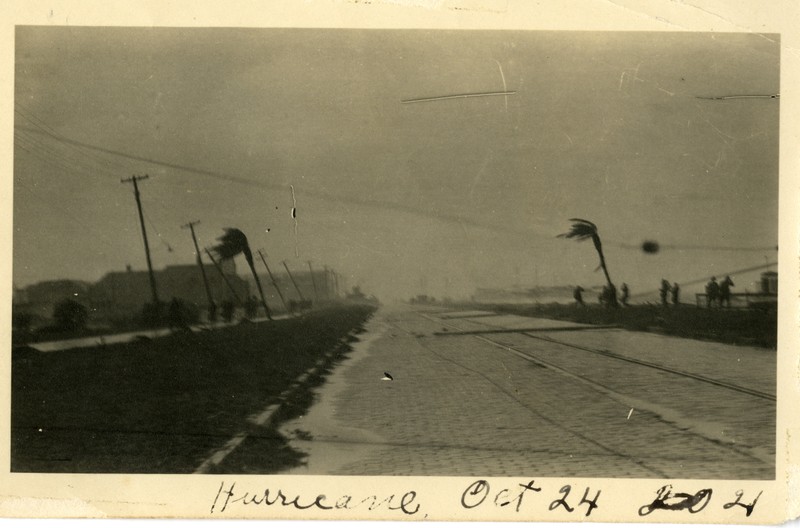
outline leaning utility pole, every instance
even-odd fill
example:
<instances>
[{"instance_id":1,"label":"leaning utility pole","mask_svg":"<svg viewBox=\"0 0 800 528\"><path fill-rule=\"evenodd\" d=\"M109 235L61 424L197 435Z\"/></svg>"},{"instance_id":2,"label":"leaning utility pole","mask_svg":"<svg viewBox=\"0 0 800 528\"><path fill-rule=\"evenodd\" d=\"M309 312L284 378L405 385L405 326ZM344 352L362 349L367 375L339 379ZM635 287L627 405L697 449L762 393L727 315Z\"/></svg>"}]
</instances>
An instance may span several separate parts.
<instances>
[{"instance_id":1,"label":"leaning utility pole","mask_svg":"<svg viewBox=\"0 0 800 528\"><path fill-rule=\"evenodd\" d=\"M240 304L243 302L230 282L219 264L208 249L205 249L205 251L227 286L238 303Z\"/></svg>"},{"instance_id":2,"label":"leaning utility pole","mask_svg":"<svg viewBox=\"0 0 800 528\"><path fill-rule=\"evenodd\" d=\"M319 302L319 300L317 286L312 266L311 261L307 261L310 273L312 284L313 285L314 297L315 302Z\"/></svg>"},{"instance_id":3,"label":"leaning utility pole","mask_svg":"<svg viewBox=\"0 0 800 528\"><path fill-rule=\"evenodd\" d=\"M276 290L278 294L287 313L290 311L280 289L271 271L261 250L258 250L258 253L261 259L264 264L272 283Z\"/></svg>"},{"instance_id":4,"label":"leaning utility pole","mask_svg":"<svg viewBox=\"0 0 800 528\"><path fill-rule=\"evenodd\" d=\"M216 306L214 301L212 295L206 274L202 261L201 256L194 229L195 225L201 222L198 220L180 226L185 229L187 228L190 230L196 252L196 260L201 272L203 281L209 304L209 314L216 314Z\"/></svg>"},{"instance_id":5,"label":"leaning utility pole","mask_svg":"<svg viewBox=\"0 0 800 528\"><path fill-rule=\"evenodd\" d=\"M137 182L140 180L148 179L149 175L139 176L135 176L135 175L130 178L122 179L121 183L131 182L133 184L135 197L144 243L149 274L152 295L154 304L157 306L159 303L155 278L152 266L148 241L147 236L140 199L140 195Z\"/></svg>"},{"instance_id":6,"label":"leaning utility pole","mask_svg":"<svg viewBox=\"0 0 800 528\"><path fill-rule=\"evenodd\" d=\"M300 298L300 302L305 302L305 300L303 296L288 267L286 263L286 261L282 261L282 263L286 271Z\"/></svg>"}]
</instances>

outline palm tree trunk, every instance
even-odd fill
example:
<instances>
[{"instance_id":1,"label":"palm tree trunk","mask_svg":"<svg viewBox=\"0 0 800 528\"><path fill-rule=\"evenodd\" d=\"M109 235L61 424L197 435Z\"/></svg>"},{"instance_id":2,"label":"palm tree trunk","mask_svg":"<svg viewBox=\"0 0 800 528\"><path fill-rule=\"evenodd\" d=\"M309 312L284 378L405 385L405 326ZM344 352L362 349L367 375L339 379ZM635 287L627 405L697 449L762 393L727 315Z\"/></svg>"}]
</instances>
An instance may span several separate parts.
<instances>
[{"instance_id":1,"label":"palm tree trunk","mask_svg":"<svg viewBox=\"0 0 800 528\"><path fill-rule=\"evenodd\" d=\"M266 302L261 284L255 268L252 256L246 255L246 259L249 265L258 289L263 307L267 316L269 320L272 320L271 312Z\"/></svg>"},{"instance_id":2,"label":"palm tree trunk","mask_svg":"<svg viewBox=\"0 0 800 528\"><path fill-rule=\"evenodd\" d=\"M600 262L601 269L603 270L605 277L609 286L613 286L612 280L610 278L606 265L603 253L601 249L598 253L599 254Z\"/></svg>"},{"instance_id":3,"label":"palm tree trunk","mask_svg":"<svg viewBox=\"0 0 800 528\"><path fill-rule=\"evenodd\" d=\"M600 266L605 276L607 283L612 294L609 299L612 306L617 306L618 304L616 293L616 289L611 280L607 269L601 242L598 236L594 236L593 241L599 257L600 262Z\"/></svg>"}]
</instances>

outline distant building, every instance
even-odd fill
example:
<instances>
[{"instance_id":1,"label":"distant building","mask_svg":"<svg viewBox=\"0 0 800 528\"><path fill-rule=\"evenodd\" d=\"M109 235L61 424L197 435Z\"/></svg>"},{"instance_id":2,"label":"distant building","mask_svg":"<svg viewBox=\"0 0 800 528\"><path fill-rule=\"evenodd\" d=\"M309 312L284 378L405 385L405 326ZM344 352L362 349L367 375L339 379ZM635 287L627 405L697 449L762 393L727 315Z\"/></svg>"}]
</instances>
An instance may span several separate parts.
<instances>
[{"instance_id":1,"label":"distant building","mask_svg":"<svg viewBox=\"0 0 800 528\"><path fill-rule=\"evenodd\" d=\"M12 305L14 306L26 304L28 303L28 297L27 292L25 288L18 288L14 283L12 294Z\"/></svg>"},{"instance_id":2,"label":"distant building","mask_svg":"<svg viewBox=\"0 0 800 528\"><path fill-rule=\"evenodd\" d=\"M133 271L129 269L125 271L108 273L90 288L89 297L92 308L105 314L127 314L139 312L145 304L152 302L152 295L148 271ZM199 267L195 264L170 266L154 272L159 300L167 303L174 297L202 307L208 306L208 299ZM214 265L203 265L212 296L217 306L227 299L236 300L233 290L242 301L250 294L248 283L236 274L232 261L227 261L223 266L224 278Z\"/></svg>"},{"instance_id":3,"label":"distant building","mask_svg":"<svg viewBox=\"0 0 800 528\"><path fill-rule=\"evenodd\" d=\"M777 295L778 291L778 273L773 271L766 271L761 274L761 293L772 294Z\"/></svg>"},{"instance_id":4,"label":"distant building","mask_svg":"<svg viewBox=\"0 0 800 528\"><path fill-rule=\"evenodd\" d=\"M69 280L52 280L37 283L22 289L15 288L12 302L15 308L46 318L50 317L56 304L66 299L72 299L86 306L88 299L89 283L83 281Z\"/></svg>"},{"instance_id":5,"label":"distant building","mask_svg":"<svg viewBox=\"0 0 800 528\"><path fill-rule=\"evenodd\" d=\"M347 294L347 298L351 300L365 300L366 296L358 285L352 287L352 292ZM420 297L425 297L427 300L427 296L417 296Z\"/></svg>"},{"instance_id":6,"label":"distant building","mask_svg":"<svg viewBox=\"0 0 800 528\"><path fill-rule=\"evenodd\" d=\"M29 303L37 304L56 303L66 298L78 298L86 295L90 286L87 282L71 280L51 280L37 283L26 288L25 293Z\"/></svg>"},{"instance_id":7,"label":"distant building","mask_svg":"<svg viewBox=\"0 0 800 528\"><path fill-rule=\"evenodd\" d=\"M134 270L128 265L125 271L109 272L94 284L82 281L66 280L45 281L23 288L14 288L13 303L15 311L27 312L44 319L50 319L56 304L68 298L72 299L89 308L91 318L98 320L106 320L131 317L140 314L145 304L153 302L148 271ZM196 264L170 266L154 272L159 300L167 303L174 297L205 309L208 305L208 298L200 269ZM313 272L299 270L291 272L294 283L286 273L275 273L276 284L287 303L303 300L319 303L336 298L336 283L334 271L324 268ZM250 295L259 295L249 273L242 277L237 275L234 260L220 262L220 269L211 264L203 265L213 300L219 306L227 300L244 302ZM268 304L274 311L283 311L283 307L277 290L268 276L260 276L261 281Z\"/></svg>"}]
</instances>

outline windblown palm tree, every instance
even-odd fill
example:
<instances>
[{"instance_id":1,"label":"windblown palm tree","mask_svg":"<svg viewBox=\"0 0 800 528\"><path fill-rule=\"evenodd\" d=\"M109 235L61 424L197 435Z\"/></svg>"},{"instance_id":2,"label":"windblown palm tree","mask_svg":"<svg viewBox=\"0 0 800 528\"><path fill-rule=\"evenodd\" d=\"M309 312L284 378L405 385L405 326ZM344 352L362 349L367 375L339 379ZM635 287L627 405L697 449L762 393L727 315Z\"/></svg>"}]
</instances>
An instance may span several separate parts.
<instances>
[{"instance_id":1,"label":"windblown palm tree","mask_svg":"<svg viewBox=\"0 0 800 528\"><path fill-rule=\"evenodd\" d=\"M271 312L269 309L264 296L260 280L255 269L253 257L247 238L241 230L234 228L224 228L225 234L217 239L220 243L213 247L212 251L218 255L221 260L231 259L240 253L244 254L246 260L250 268L259 291L261 301L267 316L271 320Z\"/></svg>"},{"instance_id":2,"label":"windblown palm tree","mask_svg":"<svg viewBox=\"0 0 800 528\"><path fill-rule=\"evenodd\" d=\"M579 241L588 239L592 240L600 260L600 267L603 271L609 288L612 293L609 300L613 306L617 306L616 289L612 282L607 269L601 242L596 225L588 220L573 218L569 220L573 223L569 232L557 236L567 238L574 238Z\"/></svg>"}]
</instances>

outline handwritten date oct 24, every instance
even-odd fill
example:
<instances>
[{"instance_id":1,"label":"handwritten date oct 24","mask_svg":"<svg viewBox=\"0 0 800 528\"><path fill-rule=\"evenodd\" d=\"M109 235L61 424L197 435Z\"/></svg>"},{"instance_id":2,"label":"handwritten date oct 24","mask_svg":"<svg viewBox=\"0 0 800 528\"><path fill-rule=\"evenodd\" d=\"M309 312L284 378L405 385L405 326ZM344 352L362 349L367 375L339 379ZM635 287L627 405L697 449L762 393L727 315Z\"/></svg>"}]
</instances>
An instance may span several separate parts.
<instances>
[{"instance_id":1,"label":"handwritten date oct 24","mask_svg":"<svg viewBox=\"0 0 800 528\"><path fill-rule=\"evenodd\" d=\"M262 488L257 491L237 489L236 481L226 484L223 480L211 504L211 513L224 513L232 507L273 507L301 510L381 510L415 518L428 518L423 506L424 496L411 488L402 493L390 493L384 496L373 495L359 496L343 494L332 497L316 492L289 493L280 488ZM493 486L488 480L480 479L472 482L461 491L459 503L453 505L467 511L479 509L496 508L515 513L529 513L546 504L549 511L563 510L568 513L588 517L599 507L603 490L587 487L574 493L572 484L561 485L557 492L555 486L547 490L544 484L537 485L534 479L509 487ZM655 499L637 508L638 515L644 517L656 511L699 513L711 504L714 493L711 488L704 488L697 491L675 491L672 484L666 484L655 490ZM763 491L756 494L740 489L721 506L725 509L738 509L748 517L752 514ZM616 507L629 505L635 507L631 497L604 498L605 502L612 501Z\"/></svg>"}]
</instances>

